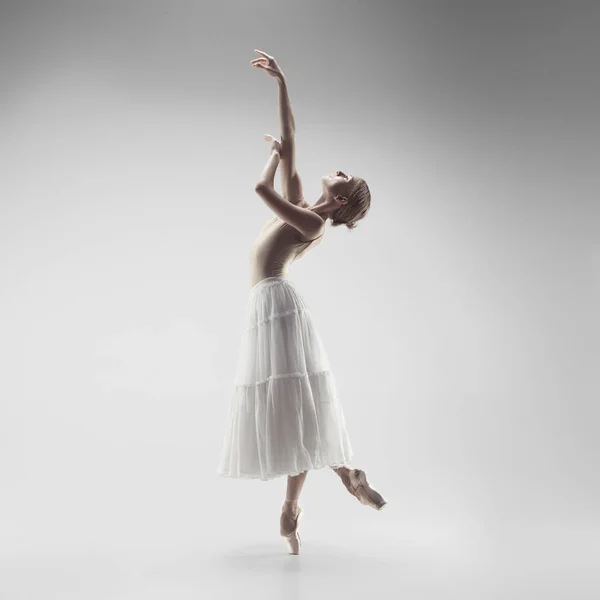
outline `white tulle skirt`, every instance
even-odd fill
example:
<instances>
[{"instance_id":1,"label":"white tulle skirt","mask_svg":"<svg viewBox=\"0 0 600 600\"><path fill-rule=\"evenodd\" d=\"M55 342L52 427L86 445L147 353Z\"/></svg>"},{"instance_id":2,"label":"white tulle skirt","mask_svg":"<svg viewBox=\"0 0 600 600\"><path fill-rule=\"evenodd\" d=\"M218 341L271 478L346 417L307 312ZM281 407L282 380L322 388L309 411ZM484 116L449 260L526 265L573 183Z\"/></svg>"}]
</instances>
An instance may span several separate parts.
<instances>
[{"instance_id":1,"label":"white tulle skirt","mask_svg":"<svg viewBox=\"0 0 600 600\"><path fill-rule=\"evenodd\" d=\"M247 303L239 356L233 388L229 400L229 408L219 466L217 472L219 476L267 480L286 475L296 475L307 470L328 467L347 466L353 454L335 381L323 344L310 311L294 284L284 277L268 277L252 287Z\"/></svg>"}]
</instances>

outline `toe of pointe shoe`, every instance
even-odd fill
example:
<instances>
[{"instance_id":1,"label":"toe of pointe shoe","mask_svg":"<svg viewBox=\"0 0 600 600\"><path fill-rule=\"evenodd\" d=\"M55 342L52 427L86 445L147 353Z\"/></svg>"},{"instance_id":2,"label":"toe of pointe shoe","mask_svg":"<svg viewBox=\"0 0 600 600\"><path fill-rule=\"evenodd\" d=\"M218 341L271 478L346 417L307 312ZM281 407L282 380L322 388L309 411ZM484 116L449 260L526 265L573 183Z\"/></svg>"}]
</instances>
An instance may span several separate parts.
<instances>
[{"instance_id":1,"label":"toe of pointe shoe","mask_svg":"<svg viewBox=\"0 0 600 600\"><path fill-rule=\"evenodd\" d=\"M296 531L288 536L282 536L287 545L288 549L288 553L292 555L298 555L300 550L301 545L301 541L300 537L299 532Z\"/></svg>"}]
</instances>

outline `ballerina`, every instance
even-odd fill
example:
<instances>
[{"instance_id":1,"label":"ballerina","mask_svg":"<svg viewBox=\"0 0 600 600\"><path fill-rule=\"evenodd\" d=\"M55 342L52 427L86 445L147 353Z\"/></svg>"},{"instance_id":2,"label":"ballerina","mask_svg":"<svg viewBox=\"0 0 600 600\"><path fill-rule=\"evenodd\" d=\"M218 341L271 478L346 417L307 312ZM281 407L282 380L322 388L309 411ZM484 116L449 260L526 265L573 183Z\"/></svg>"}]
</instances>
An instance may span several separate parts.
<instances>
[{"instance_id":1,"label":"ballerina","mask_svg":"<svg viewBox=\"0 0 600 600\"><path fill-rule=\"evenodd\" d=\"M344 225L353 230L369 211L371 196L365 179L339 170L321 177L322 194L312 206L304 200L301 180L295 168L295 126L285 77L274 57L256 49L261 56L251 61L252 67L264 70L278 81L281 125L281 141L266 133L265 139L271 143L271 154L254 191L276 215L267 221L250 249L250 292L247 302L242 339L218 472L223 477L270 479L287 475L286 497L280 517L280 534L287 543L290 554L298 554L301 543L298 531L298 521L304 512L298 503L308 470L329 467L336 472L349 492L361 503L380 510L388 503L368 482L364 471L348 466L353 453L340 400L325 348L308 304L288 276L290 264L323 241L327 219L334 226ZM274 176L280 166L282 196L274 190Z\"/></svg>"}]
</instances>

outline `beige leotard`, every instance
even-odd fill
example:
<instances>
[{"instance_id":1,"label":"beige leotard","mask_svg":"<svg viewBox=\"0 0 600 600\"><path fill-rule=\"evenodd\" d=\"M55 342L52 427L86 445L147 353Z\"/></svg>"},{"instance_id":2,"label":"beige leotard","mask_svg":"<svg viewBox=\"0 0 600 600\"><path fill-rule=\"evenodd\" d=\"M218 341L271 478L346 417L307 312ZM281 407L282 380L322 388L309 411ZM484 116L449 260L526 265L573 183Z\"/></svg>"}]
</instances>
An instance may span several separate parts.
<instances>
[{"instance_id":1,"label":"beige leotard","mask_svg":"<svg viewBox=\"0 0 600 600\"><path fill-rule=\"evenodd\" d=\"M251 273L250 286L252 287L265 278L276 276L286 277L289 265L308 251L309 247L322 238L323 234L311 240L301 240L302 234L294 227L290 225L280 218L276 216L266 223L251 247L250 256Z\"/></svg>"}]
</instances>

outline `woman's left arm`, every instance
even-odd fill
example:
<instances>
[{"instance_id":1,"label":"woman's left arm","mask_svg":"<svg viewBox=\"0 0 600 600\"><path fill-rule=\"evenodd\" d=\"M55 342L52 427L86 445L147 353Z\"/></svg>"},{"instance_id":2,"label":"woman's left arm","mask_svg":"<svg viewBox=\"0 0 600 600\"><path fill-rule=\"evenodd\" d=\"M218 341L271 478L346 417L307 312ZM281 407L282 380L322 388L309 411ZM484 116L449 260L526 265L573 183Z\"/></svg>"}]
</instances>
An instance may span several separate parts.
<instances>
[{"instance_id":1,"label":"woman's left arm","mask_svg":"<svg viewBox=\"0 0 600 600\"><path fill-rule=\"evenodd\" d=\"M277 150L273 149L265 167L261 175L261 177L257 185L265 185L268 187L274 188L274 179L275 173L279 165L280 161L280 155Z\"/></svg>"},{"instance_id":2,"label":"woman's left arm","mask_svg":"<svg viewBox=\"0 0 600 600\"><path fill-rule=\"evenodd\" d=\"M275 172L279 163L279 153L275 150L273 150L261 177L260 181L255 185L255 191L263 200L279 217L299 231L305 236L311 238L318 236L322 231L325 222L319 215L312 211L289 202L274 190L274 178Z\"/></svg>"}]
</instances>

